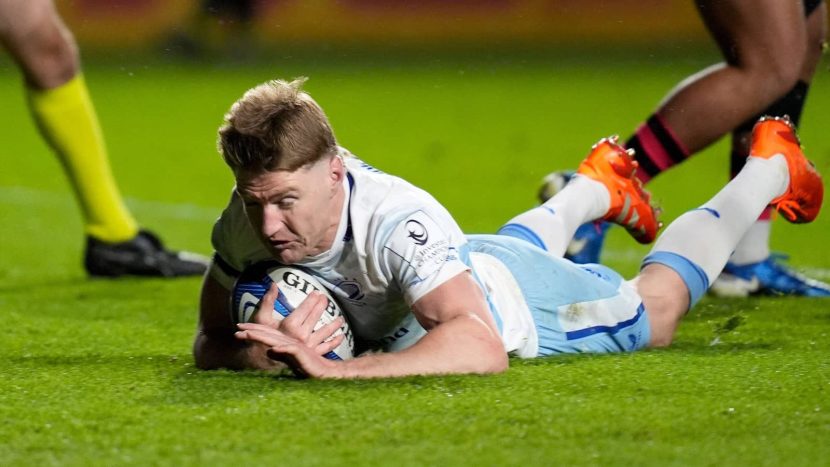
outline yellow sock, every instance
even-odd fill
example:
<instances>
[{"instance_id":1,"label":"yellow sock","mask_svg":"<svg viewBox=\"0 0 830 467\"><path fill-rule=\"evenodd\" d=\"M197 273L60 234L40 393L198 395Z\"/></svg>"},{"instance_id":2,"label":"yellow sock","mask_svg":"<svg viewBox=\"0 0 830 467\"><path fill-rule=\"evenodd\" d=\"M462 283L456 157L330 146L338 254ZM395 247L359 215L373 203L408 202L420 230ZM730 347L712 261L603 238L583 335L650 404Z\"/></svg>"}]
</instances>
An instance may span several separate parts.
<instances>
[{"instance_id":1,"label":"yellow sock","mask_svg":"<svg viewBox=\"0 0 830 467\"><path fill-rule=\"evenodd\" d=\"M133 238L138 232L137 223L125 206L112 175L101 130L82 75L78 74L68 82L56 88L45 90L28 89L30 108L44 137L57 154L72 185L83 213L86 234L106 242L120 242Z\"/></svg>"}]
</instances>

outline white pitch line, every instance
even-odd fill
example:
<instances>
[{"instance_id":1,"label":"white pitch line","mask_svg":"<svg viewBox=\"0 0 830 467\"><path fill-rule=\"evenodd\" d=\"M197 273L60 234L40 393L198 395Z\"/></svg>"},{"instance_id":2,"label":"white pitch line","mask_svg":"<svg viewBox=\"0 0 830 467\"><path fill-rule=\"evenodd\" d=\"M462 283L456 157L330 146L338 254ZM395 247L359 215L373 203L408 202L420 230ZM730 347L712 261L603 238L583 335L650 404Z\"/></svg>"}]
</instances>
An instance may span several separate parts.
<instances>
[{"instance_id":1,"label":"white pitch line","mask_svg":"<svg viewBox=\"0 0 830 467\"><path fill-rule=\"evenodd\" d=\"M197 221L215 221L222 212L222 207L210 207L197 205L189 203L174 203L145 200L129 197L124 199L130 208L137 211L150 213L157 217ZM18 186L0 186L0 204L27 206L42 206L57 207L63 209L69 209L75 207L75 202L71 193L67 192L55 192Z\"/></svg>"},{"instance_id":2,"label":"white pitch line","mask_svg":"<svg viewBox=\"0 0 830 467\"><path fill-rule=\"evenodd\" d=\"M129 207L142 212L146 212L164 218L197 221L215 221L221 213L223 208L202 206L189 203L173 203L157 201L151 201L128 197L126 201ZM25 206L37 205L55 207L63 209L74 208L75 203L72 195L68 192L55 192L18 186L0 186L0 204L9 204ZM635 263L642 260L642 252L631 250L625 250L607 249L604 253L606 260ZM830 280L830 269L807 266L803 267L795 266L796 270L812 278L820 280Z\"/></svg>"}]
</instances>

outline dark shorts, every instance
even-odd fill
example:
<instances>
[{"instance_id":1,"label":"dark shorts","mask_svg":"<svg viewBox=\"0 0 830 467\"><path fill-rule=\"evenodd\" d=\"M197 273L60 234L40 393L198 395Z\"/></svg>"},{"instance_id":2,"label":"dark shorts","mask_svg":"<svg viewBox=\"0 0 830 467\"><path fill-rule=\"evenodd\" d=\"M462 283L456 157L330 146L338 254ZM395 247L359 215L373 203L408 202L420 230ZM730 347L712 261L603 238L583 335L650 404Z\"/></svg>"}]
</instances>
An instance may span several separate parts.
<instances>
[{"instance_id":1,"label":"dark shorts","mask_svg":"<svg viewBox=\"0 0 830 467\"><path fill-rule=\"evenodd\" d=\"M824 1L822 0L803 0L805 11L805 15L808 16Z\"/></svg>"}]
</instances>

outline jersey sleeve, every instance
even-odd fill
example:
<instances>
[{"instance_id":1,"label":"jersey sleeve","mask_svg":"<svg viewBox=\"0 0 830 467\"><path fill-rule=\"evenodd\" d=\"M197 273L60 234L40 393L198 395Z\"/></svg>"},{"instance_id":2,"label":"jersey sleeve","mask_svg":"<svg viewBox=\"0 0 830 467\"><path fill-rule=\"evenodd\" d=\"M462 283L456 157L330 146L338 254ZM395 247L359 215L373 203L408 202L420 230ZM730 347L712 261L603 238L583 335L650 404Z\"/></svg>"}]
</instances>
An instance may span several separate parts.
<instances>
[{"instance_id":1,"label":"jersey sleeve","mask_svg":"<svg viewBox=\"0 0 830 467\"><path fill-rule=\"evenodd\" d=\"M466 238L449 215L443 212L423 209L413 212L390 223L381 254L382 266L400 287L406 301L410 306L428 293L460 273L470 269L459 257L459 251L466 243Z\"/></svg>"},{"instance_id":2,"label":"jersey sleeve","mask_svg":"<svg viewBox=\"0 0 830 467\"><path fill-rule=\"evenodd\" d=\"M211 241L214 249L214 254L208 274L226 288L230 290L241 273L247 266L270 258L269 254L253 230L244 212L244 207L240 198L234 190L228 205L214 225L211 237Z\"/></svg>"}]
</instances>

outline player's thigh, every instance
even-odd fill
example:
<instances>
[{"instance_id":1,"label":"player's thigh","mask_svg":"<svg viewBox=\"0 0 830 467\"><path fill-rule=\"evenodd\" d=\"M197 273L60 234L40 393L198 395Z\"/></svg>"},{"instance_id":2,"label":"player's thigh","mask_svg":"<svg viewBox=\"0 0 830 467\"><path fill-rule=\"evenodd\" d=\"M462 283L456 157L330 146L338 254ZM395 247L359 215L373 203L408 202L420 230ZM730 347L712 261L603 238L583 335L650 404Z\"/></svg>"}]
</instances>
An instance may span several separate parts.
<instances>
[{"instance_id":1,"label":"player's thigh","mask_svg":"<svg viewBox=\"0 0 830 467\"><path fill-rule=\"evenodd\" d=\"M634 351L650 344L649 326L645 308L635 288L615 271L600 264L577 265L567 260L554 256L524 240L504 235L468 235L471 255L481 253L498 259L512 274L533 320L538 340L538 356L589 352L596 353Z\"/></svg>"},{"instance_id":2,"label":"player's thigh","mask_svg":"<svg viewBox=\"0 0 830 467\"><path fill-rule=\"evenodd\" d=\"M539 355L552 355L564 353L594 353L627 352L643 349L651 344L651 328L647 308L631 283L624 281L618 284L618 289L610 296L573 304L555 309L537 306L531 309L537 328L539 348Z\"/></svg>"},{"instance_id":3,"label":"player's thigh","mask_svg":"<svg viewBox=\"0 0 830 467\"><path fill-rule=\"evenodd\" d=\"M765 71L769 73L791 73L800 71L806 52L806 23L803 4L799 1L765 0L695 0L698 10L706 26L716 41L728 63L751 70Z\"/></svg>"},{"instance_id":4,"label":"player's thigh","mask_svg":"<svg viewBox=\"0 0 830 467\"><path fill-rule=\"evenodd\" d=\"M585 276L575 274L570 278L552 270L548 276L557 277L556 284L551 284L540 294L526 294L526 299L536 326L540 356L570 353L593 353L626 352L642 349L651 343L651 330L646 306L633 285L611 269L599 264L571 265ZM552 300L547 295L556 296L555 288L586 291L582 296L564 303L556 297ZM546 272L537 266L537 272ZM556 270L561 267L551 263ZM525 277L522 283L532 279Z\"/></svg>"}]
</instances>

